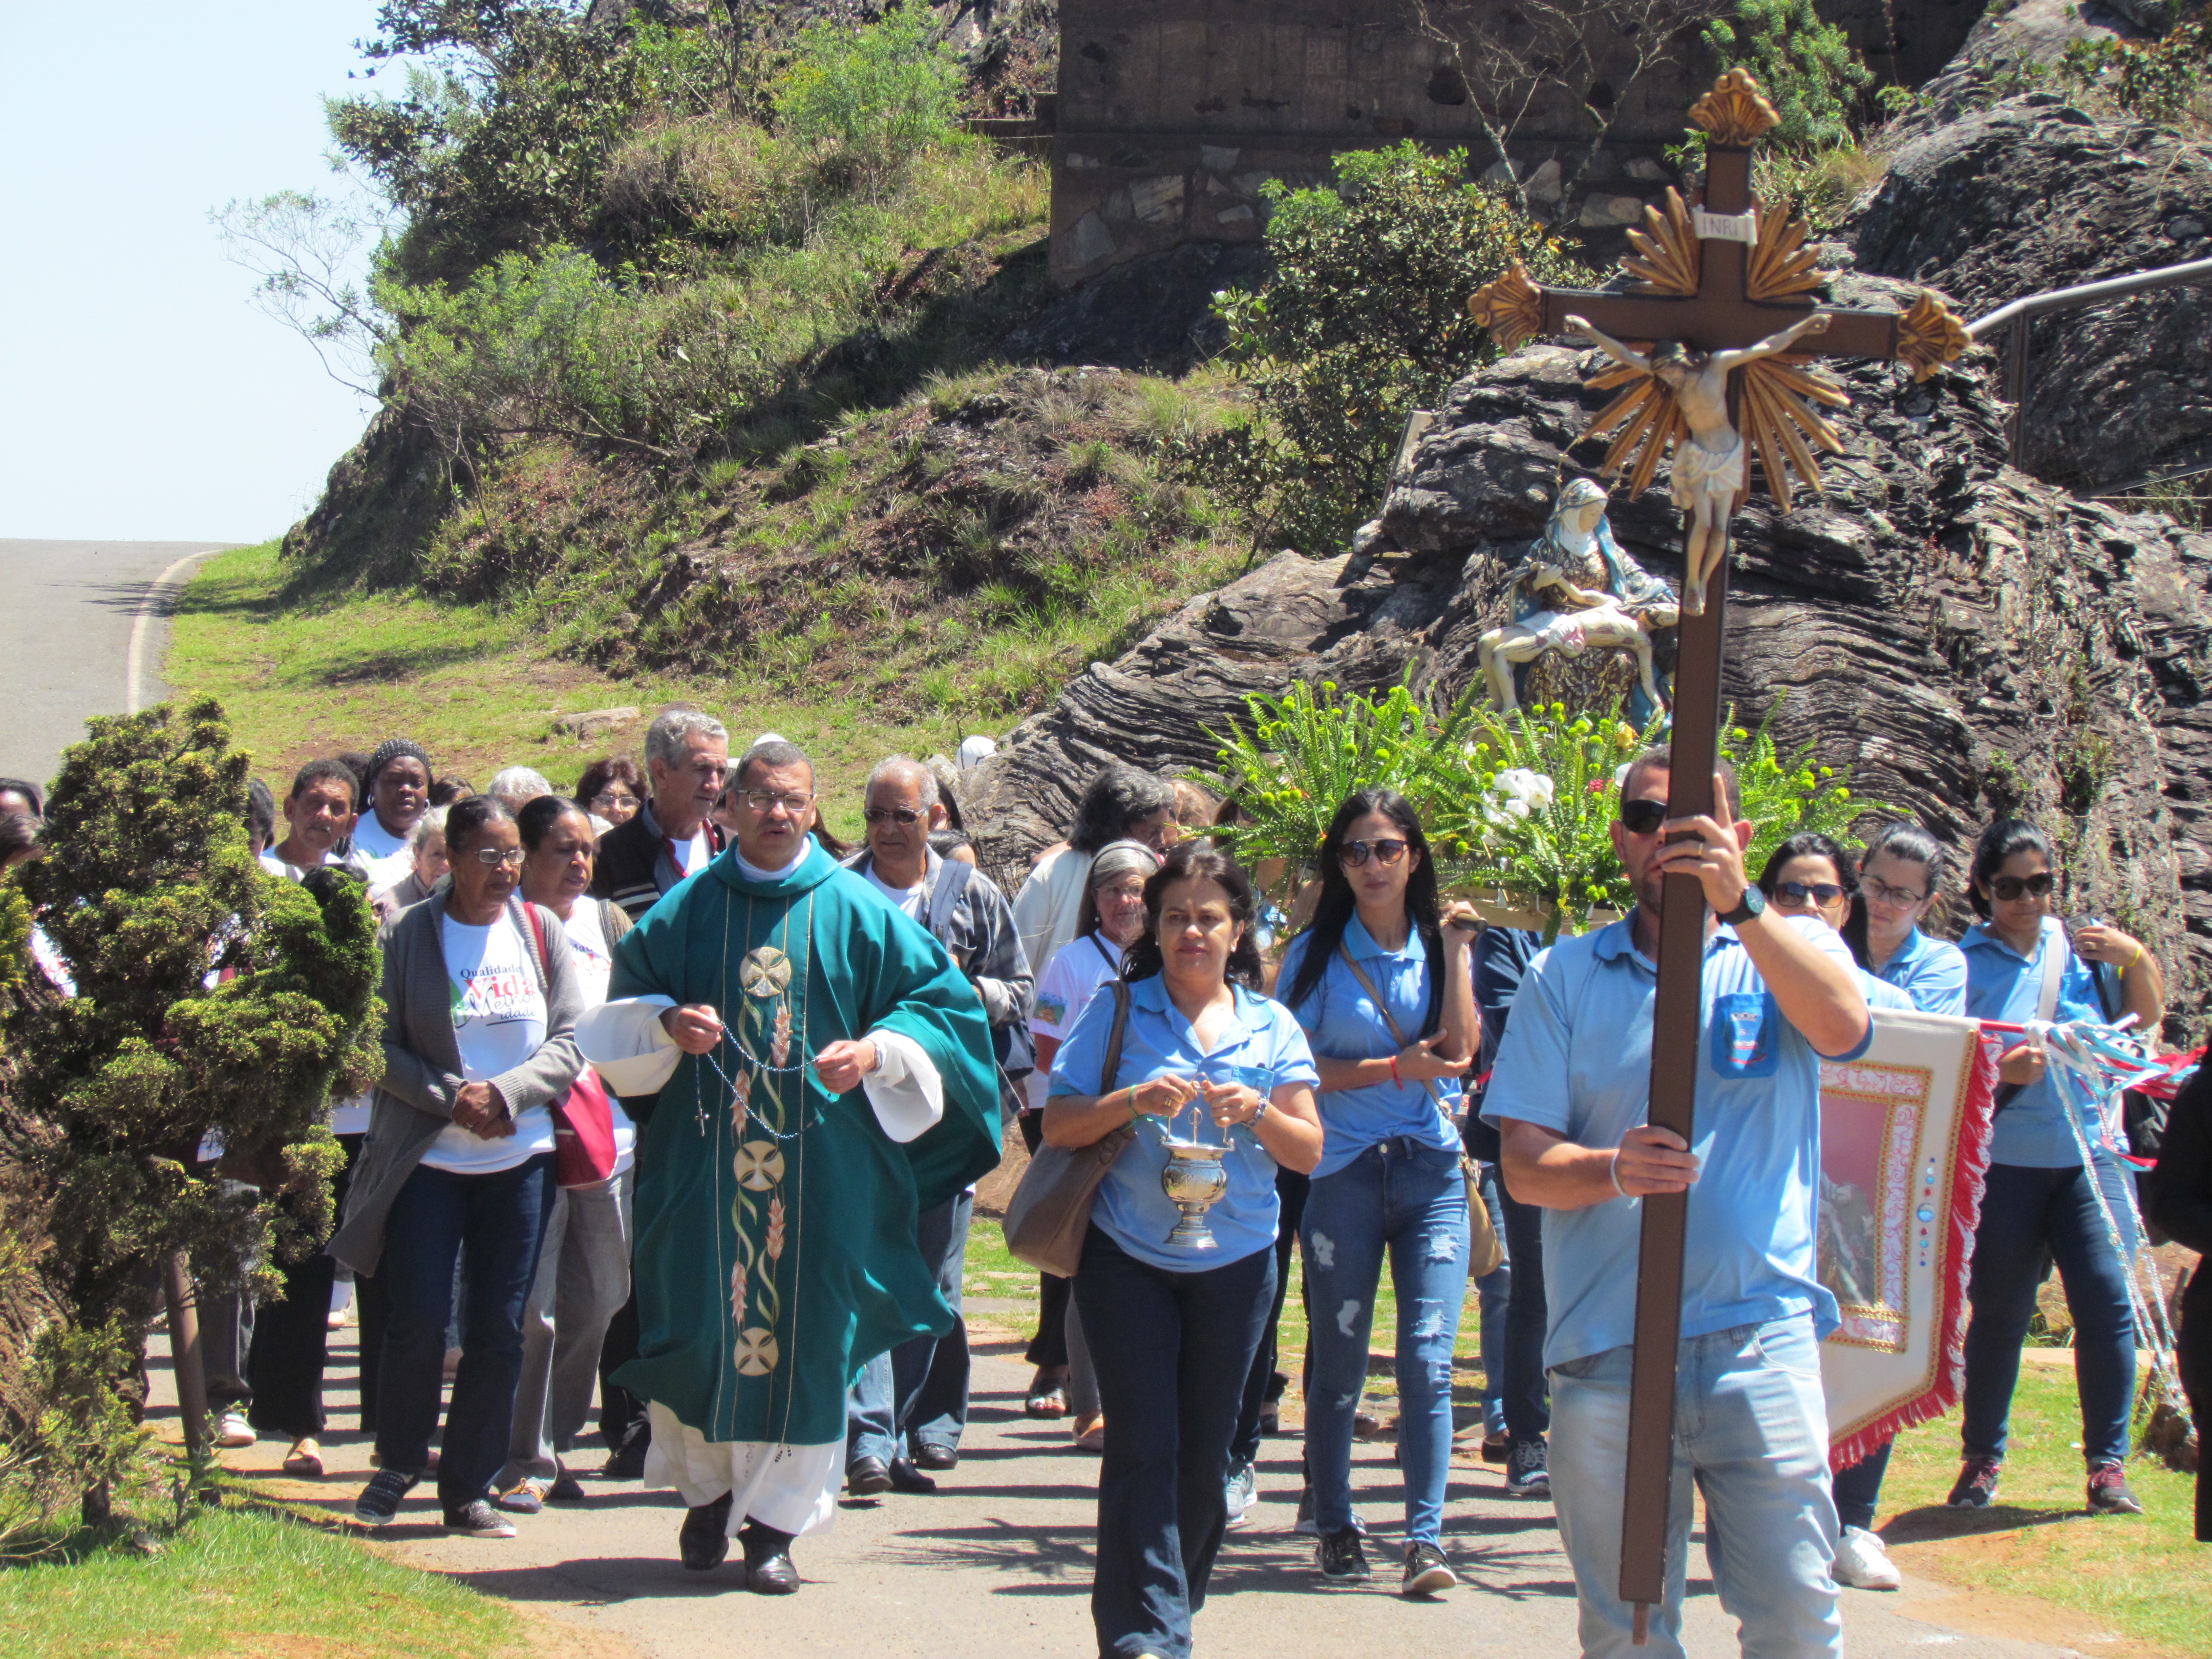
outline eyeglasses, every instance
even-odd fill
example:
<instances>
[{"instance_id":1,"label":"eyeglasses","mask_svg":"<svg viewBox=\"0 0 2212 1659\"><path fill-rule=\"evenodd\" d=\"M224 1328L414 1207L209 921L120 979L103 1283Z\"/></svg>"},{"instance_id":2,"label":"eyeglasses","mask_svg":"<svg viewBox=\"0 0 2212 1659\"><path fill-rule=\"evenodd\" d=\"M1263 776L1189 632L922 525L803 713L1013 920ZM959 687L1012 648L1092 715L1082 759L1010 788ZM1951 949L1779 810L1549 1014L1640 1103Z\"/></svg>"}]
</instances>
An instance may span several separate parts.
<instances>
[{"instance_id":1,"label":"eyeglasses","mask_svg":"<svg viewBox=\"0 0 2212 1659\"><path fill-rule=\"evenodd\" d=\"M815 794L782 793L768 791L747 791L739 793L738 797L757 812L767 815L780 805L794 815L805 811L816 799Z\"/></svg>"},{"instance_id":2,"label":"eyeglasses","mask_svg":"<svg viewBox=\"0 0 2212 1659\"><path fill-rule=\"evenodd\" d=\"M1845 890L1838 884L1827 883L1809 884L1792 881L1784 881L1777 884L1774 895L1778 902L1786 905L1799 906L1809 903L1824 909L1838 902L1845 896Z\"/></svg>"},{"instance_id":3,"label":"eyeglasses","mask_svg":"<svg viewBox=\"0 0 2212 1659\"><path fill-rule=\"evenodd\" d=\"M1396 865L1407 851L1409 842L1400 839L1380 839L1373 841L1353 841L1344 843L1340 850L1339 857L1343 866L1350 869L1364 866L1371 855L1379 866L1388 867Z\"/></svg>"},{"instance_id":4,"label":"eyeglasses","mask_svg":"<svg viewBox=\"0 0 2212 1659\"><path fill-rule=\"evenodd\" d=\"M2043 897L2051 893L2054 886L2054 878L2048 871L2027 876L1998 875L1990 879L1989 885L1996 898L2008 902L2016 902L2023 896Z\"/></svg>"},{"instance_id":5,"label":"eyeglasses","mask_svg":"<svg viewBox=\"0 0 2212 1659\"><path fill-rule=\"evenodd\" d=\"M924 816L923 811L908 807L886 808L879 807L869 807L863 810L863 818L869 825L878 825L888 820L903 826L911 826Z\"/></svg>"},{"instance_id":6,"label":"eyeglasses","mask_svg":"<svg viewBox=\"0 0 2212 1659\"><path fill-rule=\"evenodd\" d=\"M1869 900L1898 908L1911 908L1923 902L1929 896L1892 886L1876 878L1867 876L1863 878L1863 890Z\"/></svg>"},{"instance_id":7,"label":"eyeglasses","mask_svg":"<svg viewBox=\"0 0 2212 1659\"><path fill-rule=\"evenodd\" d=\"M606 791L599 793L591 799L589 805L596 808L607 809L637 805L639 798L630 793Z\"/></svg>"},{"instance_id":8,"label":"eyeglasses","mask_svg":"<svg viewBox=\"0 0 2212 1659\"><path fill-rule=\"evenodd\" d=\"M1644 836L1655 832L1666 819L1668 809L1667 803L1660 800L1638 799L1624 801L1620 809L1620 821L1632 835Z\"/></svg>"},{"instance_id":9,"label":"eyeglasses","mask_svg":"<svg viewBox=\"0 0 2212 1659\"><path fill-rule=\"evenodd\" d=\"M523 867L526 856L526 851L520 848L501 849L489 847L476 849L475 857L478 863L487 867L501 867L518 870Z\"/></svg>"}]
</instances>

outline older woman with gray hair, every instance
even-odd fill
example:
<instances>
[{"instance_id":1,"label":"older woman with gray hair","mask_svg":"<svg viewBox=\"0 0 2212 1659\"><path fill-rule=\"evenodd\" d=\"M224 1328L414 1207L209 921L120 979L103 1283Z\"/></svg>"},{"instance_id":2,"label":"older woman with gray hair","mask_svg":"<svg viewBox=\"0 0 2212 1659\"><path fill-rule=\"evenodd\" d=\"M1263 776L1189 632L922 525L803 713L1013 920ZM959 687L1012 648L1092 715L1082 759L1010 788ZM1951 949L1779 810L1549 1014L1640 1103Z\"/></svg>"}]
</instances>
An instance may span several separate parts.
<instances>
[{"instance_id":1,"label":"older woman with gray hair","mask_svg":"<svg viewBox=\"0 0 2212 1659\"><path fill-rule=\"evenodd\" d=\"M412 862L408 872L388 886L370 888L369 897L380 921L388 920L402 910L427 900L448 872L446 828L449 807L431 807L420 815L410 831L406 847Z\"/></svg>"}]
</instances>

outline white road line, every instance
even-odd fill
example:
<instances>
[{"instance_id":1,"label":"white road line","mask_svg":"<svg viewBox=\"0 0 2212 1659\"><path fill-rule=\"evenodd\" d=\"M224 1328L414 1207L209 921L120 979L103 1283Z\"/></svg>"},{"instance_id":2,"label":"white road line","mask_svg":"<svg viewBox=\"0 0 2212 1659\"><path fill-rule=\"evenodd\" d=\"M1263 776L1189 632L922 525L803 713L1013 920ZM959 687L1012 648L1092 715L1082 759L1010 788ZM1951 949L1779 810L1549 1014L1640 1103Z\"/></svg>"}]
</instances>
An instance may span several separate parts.
<instances>
[{"instance_id":1,"label":"white road line","mask_svg":"<svg viewBox=\"0 0 2212 1659\"><path fill-rule=\"evenodd\" d=\"M140 712L143 648L155 607L165 591L177 584L185 568L211 555L217 549L208 549L182 556L172 563L147 589L140 601L134 618L127 647L125 697L127 714Z\"/></svg>"}]
</instances>

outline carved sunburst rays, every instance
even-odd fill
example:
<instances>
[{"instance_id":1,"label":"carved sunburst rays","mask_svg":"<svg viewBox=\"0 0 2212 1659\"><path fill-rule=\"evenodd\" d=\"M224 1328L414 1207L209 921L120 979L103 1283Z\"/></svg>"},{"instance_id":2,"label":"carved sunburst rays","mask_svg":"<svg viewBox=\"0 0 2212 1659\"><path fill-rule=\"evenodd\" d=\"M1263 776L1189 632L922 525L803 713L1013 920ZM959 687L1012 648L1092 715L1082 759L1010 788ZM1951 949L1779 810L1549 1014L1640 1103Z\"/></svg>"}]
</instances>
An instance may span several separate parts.
<instances>
[{"instance_id":1,"label":"carved sunburst rays","mask_svg":"<svg viewBox=\"0 0 2212 1659\"><path fill-rule=\"evenodd\" d=\"M1660 205L1646 205L1644 228L1627 233L1633 252L1621 260L1622 270L1637 280L1638 292L1686 298L1697 295L1701 279L1702 244L1696 232L1692 204L1670 185ZM1808 228L1802 219L1770 203L1753 207L1758 236L1745 261L1745 294L1753 301L1773 303L1800 298L1817 290L1824 280L1814 252L1805 246Z\"/></svg>"},{"instance_id":2,"label":"carved sunburst rays","mask_svg":"<svg viewBox=\"0 0 2212 1659\"><path fill-rule=\"evenodd\" d=\"M1842 453L1841 436L1814 405L1847 407L1850 398L1833 382L1810 367L1808 356L1786 355L1753 362L1736 371L1741 398L1739 424L1757 454L1769 489L1785 514L1792 507L1791 473L1814 493L1822 487L1814 448ZM1613 436L1601 469L1607 476L1628 472L1632 496L1650 487L1660 461L1672 447L1688 440L1688 426L1671 392L1657 378L1634 368L1619 365L1588 381L1592 390L1625 389L1593 419L1584 438ZM1638 343L1634 349L1648 352L1650 344Z\"/></svg>"}]
</instances>

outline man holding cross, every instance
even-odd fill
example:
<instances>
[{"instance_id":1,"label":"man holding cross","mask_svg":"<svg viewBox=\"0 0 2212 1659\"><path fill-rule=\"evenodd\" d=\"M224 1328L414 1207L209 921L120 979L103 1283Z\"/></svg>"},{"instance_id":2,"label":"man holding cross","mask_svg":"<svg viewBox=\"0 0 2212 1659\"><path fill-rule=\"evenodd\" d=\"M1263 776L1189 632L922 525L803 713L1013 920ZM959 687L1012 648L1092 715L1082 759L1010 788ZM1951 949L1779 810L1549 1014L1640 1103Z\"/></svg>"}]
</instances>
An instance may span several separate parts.
<instances>
[{"instance_id":1,"label":"man holding cross","mask_svg":"<svg viewBox=\"0 0 2212 1659\"><path fill-rule=\"evenodd\" d=\"M1847 949L1824 923L1768 913L1742 862L1753 826L1736 820L1733 778L1712 780L1729 814L1668 817L1671 752L1660 747L1638 757L1624 781L1613 841L1638 898L1632 915L1595 933L1561 941L1531 963L1494 1068L1481 1115L1501 1130L1504 1180L1517 1200L1542 1207L1544 1277L1549 1316L1544 1356L1553 1393L1551 1485L1563 1541L1576 1575L1585 1655L1626 1655L1632 1645L1632 1607L1618 1593L1642 1199L1687 1191L1689 1212L1663 1601L1653 1621L1654 1654L1678 1656L1692 1476L1706 1494L1708 1532L1723 1543L1717 1575L1723 1607L1741 1621L1744 1651L1796 1656L1841 1652L1841 1630L1829 1568L1838 1529L1828 1480L1826 1413L1816 1343L1838 1320L1834 1300L1816 1278L1820 1059L1855 1057L1870 1039L1871 1024ZM1693 877L1706 906L1695 1141L1647 1122L1661 917L1669 875Z\"/></svg>"}]
</instances>

